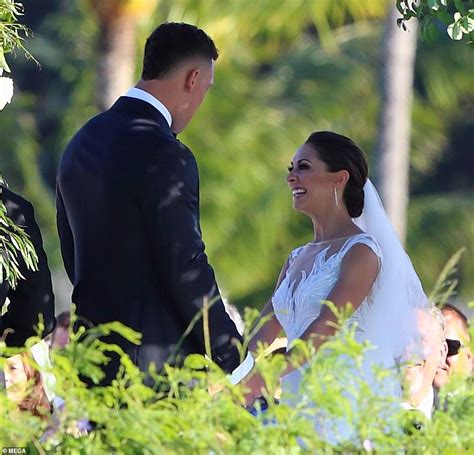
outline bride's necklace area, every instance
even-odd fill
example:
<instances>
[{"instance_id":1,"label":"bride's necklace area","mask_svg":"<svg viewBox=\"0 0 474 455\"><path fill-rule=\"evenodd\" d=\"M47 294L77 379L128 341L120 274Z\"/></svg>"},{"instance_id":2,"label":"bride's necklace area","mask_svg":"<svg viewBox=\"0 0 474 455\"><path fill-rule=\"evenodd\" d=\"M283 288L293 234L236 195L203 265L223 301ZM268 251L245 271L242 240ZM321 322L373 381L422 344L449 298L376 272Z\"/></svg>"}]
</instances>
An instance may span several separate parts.
<instances>
[{"instance_id":1,"label":"bride's necklace area","mask_svg":"<svg viewBox=\"0 0 474 455\"><path fill-rule=\"evenodd\" d=\"M330 229L326 233L325 224L323 223L318 223L317 220L313 220L314 226L314 240L308 243L313 244L324 244L332 242L336 243L338 241L347 239L359 234L360 230L356 224L353 221L349 222L340 222L338 228L334 229ZM330 224L335 225L332 221Z\"/></svg>"},{"instance_id":2,"label":"bride's necklace area","mask_svg":"<svg viewBox=\"0 0 474 455\"><path fill-rule=\"evenodd\" d=\"M355 236L359 234L358 233L354 233L356 234L353 234L345 236L332 238L324 240L320 240L316 241L308 242L310 244L321 244L331 242L335 242L341 240L347 239Z\"/></svg>"},{"instance_id":3,"label":"bride's necklace area","mask_svg":"<svg viewBox=\"0 0 474 455\"><path fill-rule=\"evenodd\" d=\"M362 234L360 233L354 233L354 234L322 240L315 242L311 242L307 243L298 259L295 262L293 266L293 274L297 271L298 275L304 270L306 274L310 274L313 269L319 264L326 263L331 257L336 257L350 239Z\"/></svg>"}]
</instances>

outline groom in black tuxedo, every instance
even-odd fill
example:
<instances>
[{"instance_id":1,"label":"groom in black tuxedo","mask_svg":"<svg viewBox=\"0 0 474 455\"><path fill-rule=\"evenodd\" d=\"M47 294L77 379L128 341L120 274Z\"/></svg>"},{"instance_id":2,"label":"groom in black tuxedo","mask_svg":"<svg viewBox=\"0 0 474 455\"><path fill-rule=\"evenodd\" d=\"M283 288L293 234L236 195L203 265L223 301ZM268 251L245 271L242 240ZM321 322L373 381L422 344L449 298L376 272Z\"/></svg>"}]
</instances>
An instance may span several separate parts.
<instances>
[{"instance_id":1,"label":"groom in black tuxedo","mask_svg":"<svg viewBox=\"0 0 474 455\"><path fill-rule=\"evenodd\" d=\"M153 363L160 369L166 361L176 365L189 353L205 353L202 317L185 333L207 299L212 304L209 311L210 342L213 360L226 372L231 372L239 366L237 373L245 374L252 365L252 359L248 357L242 366L235 342L242 340L234 324L225 311L212 269L204 251L199 219L199 177L195 159L191 151L175 137L190 121L213 82L214 65L218 52L211 38L203 31L189 24L166 23L159 26L150 36L146 42L141 80L105 112L88 121L70 141L60 162L57 183L57 220L63 258L68 275L74 287L72 301L76 304L79 317L92 325L117 320L142 333L142 343L137 347L117 336L107 340L119 344L143 372ZM117 358L106 367L107 383L116 374Z\"/></svg>"}]
</instances>

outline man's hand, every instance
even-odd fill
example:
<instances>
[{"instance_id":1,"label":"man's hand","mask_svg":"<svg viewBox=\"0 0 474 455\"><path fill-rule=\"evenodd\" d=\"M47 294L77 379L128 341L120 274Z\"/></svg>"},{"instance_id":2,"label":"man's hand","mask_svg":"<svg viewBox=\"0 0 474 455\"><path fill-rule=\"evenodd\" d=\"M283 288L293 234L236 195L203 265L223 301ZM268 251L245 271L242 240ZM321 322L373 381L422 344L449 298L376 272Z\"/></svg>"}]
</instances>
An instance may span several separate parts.
<instances>
[{"instance_id":1,"label":"man's hand","mask_svg":"<svg viewBox=\"0 0 474 455\"><path fill-rule=\"evenodd\" d=\"M242 384L243 388L249 390L245 394L245 400L247 405L251 404L255 399L262 395L262 393L265 388L265 383L262 377L259 373L256 372L249 374L248 378L245 379Z\"/></svg>"}]
</instances>

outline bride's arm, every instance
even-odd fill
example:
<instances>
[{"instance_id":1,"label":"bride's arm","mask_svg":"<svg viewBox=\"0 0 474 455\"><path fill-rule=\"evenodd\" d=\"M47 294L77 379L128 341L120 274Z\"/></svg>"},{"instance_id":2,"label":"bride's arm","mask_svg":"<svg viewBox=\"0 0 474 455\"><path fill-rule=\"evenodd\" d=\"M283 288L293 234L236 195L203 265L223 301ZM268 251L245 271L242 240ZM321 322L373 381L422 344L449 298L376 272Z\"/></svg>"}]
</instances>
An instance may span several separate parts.
<instances>
[{"instance_id":1,"label":"bride's arm","mask_svg":"<svg viewBox=\"0 0 474 455\"><path fill-rule=\"evenodd\" d=\"M340 275L335 285L326 299L335 304L338 308L345 306L347 302L351 302L355 311L368 295L377 276L379 269L379 261L377 256L367 245L357 244L350 249L342 261ZM328 307L324 304L318 317L305 331L301 339L311 341L317 349L326 339L334 334L336 330L333 324L337 323L337 319ZM245 381L245 386L250 390L245 396L248 403L260 395L265 385L262 377L258 374L254 374ZM285 376L300 366L288 361L287 366L281 376ZM291 350L286 353L288 360L292 354Z\"/></svg>"},{"instance_id":2,"label":"bride's arm","mask_svg":"<svg viewBox=\"0 0 474 455\"><path fill-rule=\"evenodd\" d=\"M273 311L272 299L270 298L266 305L264 307L256 321L254 326L258 326L262 320L266 321L252 338L249 344L249 351L255 354L257 351L259 342L269 346L281 332L282 328ZM276 285L275 290L280 286L281 282L284 278L288 267L288 259L282 268Z\"/></svg>"},{"instance_id":3,"label":"bride's arm","mask_svg":"<svg viewBox=\"0 0 474 455\"><path fill-rule=\"evenodd\" d=\"M351 302L354 312L369 294L379 271L379 261L377 255L367 246L363 244L357 244L351 248L345 256L342 262L340 275L334 287L328 295L327 300L333 302L337 308L341 308L345 306L347 302ZM337 323L337 319L328 306L323 305L319 316L306 330L301 338L303 340L311 340L316 349L336 332L335 324ZM289 363L283 375L286 375L298 367ZM285 355L291 356L291 351Z\"/></svg>"},{"instance_id":4,"label":"bride's arm","mask_svg":"<svg viewBox=\"0 0 474 455\"><path fill-rule=\"evenodd\" d=\"M266 319L262 326L252 338L249 344L249 351L255 356L257 353L259 342L267 346L271 344L282 330L281 326L273 312L273 307L271 299L270 299L261 312L255 324L256 326L260 324L263 319Z\"/></svg>"},{"instance_id":5,"label":"bride's arm","mask_svg":"<svg viewBox=\"0 0 474 455\"><path fill-rule=\"evenodd\" d=\"M264 323L252 338L249 344L248 350L256 357L259 342L269 346L281 332L282 328L273 311L272 299L270 298L257 319L254 326L257 327L265 319ZM247 391L245 395L246 403L250 403L261 394L261 390L264 386L263 379L254 367L248 376L244 380L242 384ZM274 289L277 290L285 276L289 265L289 257L283 266Z\"/></svg>"}]
</instances>

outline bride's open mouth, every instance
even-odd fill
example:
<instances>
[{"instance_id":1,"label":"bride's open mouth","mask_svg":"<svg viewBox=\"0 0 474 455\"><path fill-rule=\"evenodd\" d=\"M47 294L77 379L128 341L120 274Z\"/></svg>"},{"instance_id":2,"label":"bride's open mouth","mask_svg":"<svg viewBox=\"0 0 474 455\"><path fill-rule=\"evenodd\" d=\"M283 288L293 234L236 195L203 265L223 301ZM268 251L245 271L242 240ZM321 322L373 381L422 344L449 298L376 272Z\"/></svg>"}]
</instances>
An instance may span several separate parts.
<instances>
[{"instance_id":1,"label":"bride's open mouth","mask_svg":"<svg viewBox=\"0 0 474 455\"><path fill-rule=\"evenodd\" d=\"M301 188L296 188L292 190L292 195L294 199L295 199L299 198L303 196L307 193L305 189Z\"/></svg>"}]
</instances>

